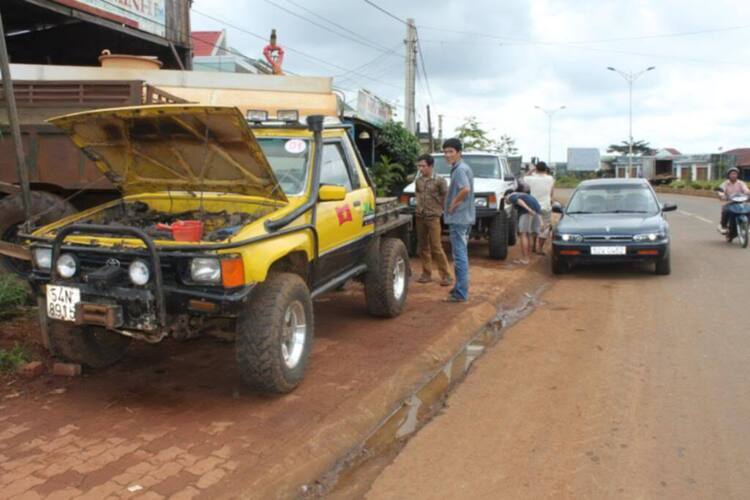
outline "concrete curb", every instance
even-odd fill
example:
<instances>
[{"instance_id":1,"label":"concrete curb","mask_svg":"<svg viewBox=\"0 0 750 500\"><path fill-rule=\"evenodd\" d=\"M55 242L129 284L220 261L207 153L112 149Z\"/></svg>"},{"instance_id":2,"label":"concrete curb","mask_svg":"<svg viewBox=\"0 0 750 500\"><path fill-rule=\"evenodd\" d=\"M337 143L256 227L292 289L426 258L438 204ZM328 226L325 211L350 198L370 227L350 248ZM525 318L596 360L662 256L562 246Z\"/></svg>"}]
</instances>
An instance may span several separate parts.
<instances>
[{"instance_id":1,"label":"concrete curb","mask_svg":"<svg viewBox=\"0 0 750 500\"><path fill-rule=\"evenodd\" d=\"M433 352L432 356L444 360L394 404L390 410L345 454L324 474L315 481L302 486L300 492L304 496L320 497L332 493L334 497L343 495L336 495L336 488L357 473L358 469L367 467L368 461L376 462L378 457L403 444L441 409L446 398L453 388L465 378L475 360L501 339L505 330L530 313L537 304L536 297L548 285L548 276L538 268L547 264L546 258L534 264L529 270L530 277L528 288L511 308L501 303L499 297L494 307L488 303L481 304L474 310L466 311L453 328L472 333L454 352Z\"/></svg>"}]
</instances>

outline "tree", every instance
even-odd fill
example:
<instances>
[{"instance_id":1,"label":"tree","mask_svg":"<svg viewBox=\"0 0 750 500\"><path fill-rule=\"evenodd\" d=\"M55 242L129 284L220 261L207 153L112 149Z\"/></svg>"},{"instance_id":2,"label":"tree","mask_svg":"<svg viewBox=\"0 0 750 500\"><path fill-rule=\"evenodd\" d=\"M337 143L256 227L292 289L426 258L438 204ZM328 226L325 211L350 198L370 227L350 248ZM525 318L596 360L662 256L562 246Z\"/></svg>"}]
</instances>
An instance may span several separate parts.
<instances>
[{"instance_id":1,"label":"tree","mask_svg":"<svg viewBox=\"0 0 750 500\"><path fill-rule=\"evenodd\" d=\"M654 155L656 151L650 147L648 142L644 141L633 141L633 155L648 156ZM621 144L611 144L607 149L607 153L617 153L621 155L629 154L629 142L623 140Z\"/></svg>"},{"instance_id":2,"label":"tree","mask_svg":"<svg viewBox=\"0 0 750 500\"><path fill-rule=\"evenodd\" d=\"M515 140L508 135L504 133L496 144L494 150L495 152L506 155L513 155L517 154L518 150L515 146Z\"/></svg>"},{"instance_id":3,"label":"tree","mask_svg":"<svg viewBox=\"0 0 750 500\"><path fill-rule=\"evenodd\" d=\"M515 140L506 134L502 135L499 140L495 140L490 137L488 132L482 128L478 120L475 116L465 118L465 122L456 129L456 137L462 141L464 149L484 151L510 155L516 154L518 150L515 146Z\"/></svg>"},{"instance_id":4,"label":"tree","mask_svg":"<svg viewBox=\"0 0 750 500\"><path fill-rule=\"evenodd\" d=\"M382 155L379 162L374 165L370 171L372 179L376 187L377 192L377 196L382 196L395 195L403 186L405 182L405 169L401 164L391 161L388 156Z\"/></svg>"},{"instance_id":5,"label":"tree","mask_svg":"<svg viewBox=\"0 0 750 500\"><path fill-rule=\"evenodd\" d=\"M390 161L401 166L406 174L416 172L416 160L420 153L420 146L417 137L406 129L401 122L388 121L377 135L376 152L381 159L385 157Z\"/></svg>"},{"instance_id":6,"label":"tree","mask_svg":"<svg viewBox=\"0 0 750 500\"><path fill-rule=\"evenodd\" d=\"M495 144L488 136L488 132L481 128L477 118L473 116L465 118L465 122L456 129L456 137L461 140L465 150L474 150L487 151Z\"/></svg>"}]
</instances>

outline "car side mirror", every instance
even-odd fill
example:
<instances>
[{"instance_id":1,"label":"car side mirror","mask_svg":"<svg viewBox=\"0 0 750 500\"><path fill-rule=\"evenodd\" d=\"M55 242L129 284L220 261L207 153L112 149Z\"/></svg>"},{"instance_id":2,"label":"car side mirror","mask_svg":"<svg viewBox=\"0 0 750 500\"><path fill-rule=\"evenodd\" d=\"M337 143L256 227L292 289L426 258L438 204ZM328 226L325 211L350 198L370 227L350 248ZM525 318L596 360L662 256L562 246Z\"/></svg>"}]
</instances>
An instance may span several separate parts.
<instances>
[{"instance_id":1,"label":"car side mirror","mask_svg":"<svg viewBox=\"0 0 750 500\"><path fill-rule=\"evenodd\" d=\"M410 183L415 181L417 175L415 174L408 174L406 178L407 182L409 182Z\"/></svg>"},{"instance_id":2,"label":"car side mirror","mask_svg":"<svg viewBox=\"0 0 750 500\"><path fill-rule=\"evenodd\" d=\"M319 189L318 199L322 202L329 201L343 201L346 197L346 187L339 185L322 185Z\"/></svg>"},{"instance_id":3,"label":"car side mirror","mask_svg":"<svg viewBox=\"0 0 750 500\"><path fill-rule=\"evenodd\" d=\"M678 208L676 204L666 203L662 205L662 212L668 212L677 210L677 208Z\"/></svg>"},{"instance_id":4,"label":"car side mirror","mask_svg":"<svg viewBox=\"0 0 750 500\"><path fill-rule=\"evenodd\" d=\"M563 214L564 212L562 205L558 202L554 202L552 205L552 212L554 213Z\"/></svg>"},{"instance_id":5,"label":"car side mirror","mask_svg":"<svg viewBox=\"0 0 750 500\"><path fill-rule=\"evenodd\" d=\"M510 175L506 175L504 178L504 181L511 182L515 181L515 177Z\"/></svg>"}]
</instances>

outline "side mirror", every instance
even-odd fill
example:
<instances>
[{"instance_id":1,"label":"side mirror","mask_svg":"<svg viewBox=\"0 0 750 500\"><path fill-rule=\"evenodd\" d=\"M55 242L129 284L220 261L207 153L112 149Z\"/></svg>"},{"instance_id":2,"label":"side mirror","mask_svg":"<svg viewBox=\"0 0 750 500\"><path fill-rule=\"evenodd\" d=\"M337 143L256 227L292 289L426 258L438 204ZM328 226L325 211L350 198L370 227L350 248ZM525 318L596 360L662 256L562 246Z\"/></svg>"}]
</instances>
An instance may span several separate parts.
<instances>
[{"instance_id":1,"label":"side mirror","mask_svg":"<svg viewBox=\"0 0 750 500\"><path fill-rule=\"evenodd\" d=\"M558 202L554 202L552 205L552 212L554 213L563 214L564 212L562 205Z\"/></svg>"},{"instance_id":2,"label":"side mirror","mask_svg":"<svg viewBox=\"0 0 750 500\"><path fill-rule=\"evenodd\" d=\"M676 204L666 203L662 205L662 212L668 212L677 210L677 208L678 208Z\"/></svg>"},{"instance_id":3,"label":"side mirror","mask_svg":"<svg viewBox=\"0 0 750 500\"><path fill-rule=\"evenodd\" d=\"M414 182L416 178L416 174L408 174L406 178L407 182L412 183L410 182Z\"/></svg>"},{"instance_id":4,"label":"side mirror","mask_svg":"<svg viewBox=\"0 0 750 500\"><path fill-rule=\"evenodd\" d=\"M346 189L344 186L336 185L322 185L319 189L319 193L318 197L319 201L323 202L330 201L343 201L346 197Z\"/></svg>"},{"instance_id":5,"label":"side mirror","mask_svg":"<svg viewBox=\"0 0 750 500\"><path fill-rule=\"evenodd\" d=\"M515 181L515 177L511 175L508 175L504 177L504 181L511 182Z\"/></svg>"},{"instance_id":6,"label":"side mirror","mask_svg":"<svg viewBox=\"0 0 750 500\"><path fill-rule=\"evenodd\" d=\"M724 189L720 186L719 186L714 189L715 192L723 193L724 191Z\"/></svg>"}]
</instances>

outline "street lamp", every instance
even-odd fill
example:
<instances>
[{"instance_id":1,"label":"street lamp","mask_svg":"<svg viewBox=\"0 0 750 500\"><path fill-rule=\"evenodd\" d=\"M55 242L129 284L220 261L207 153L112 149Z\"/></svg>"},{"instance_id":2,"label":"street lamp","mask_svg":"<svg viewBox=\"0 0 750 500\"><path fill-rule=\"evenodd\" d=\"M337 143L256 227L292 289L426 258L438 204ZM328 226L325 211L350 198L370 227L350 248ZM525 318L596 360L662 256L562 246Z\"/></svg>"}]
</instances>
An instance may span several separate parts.
<instances>
[{"instance_id":1,"label":"street lamp","mask_svg":"<svg viewBox=\"0 0 750 500\"><path fill-rule=\"evenodd\" d=\"M625 72L610 66L606 69L617 73L625 79L628 84L629 90L629 143L628 166L625 177L628 178L632 169L633 142L632 125L632 99L633 83L642 75L647 72L655 69L655 65L636 73L632 72Z\"/></svg>"},{"instance_id":2,"label":"street lamp","mask_svg":"<svg viewBox=\"0 0 750 500\"><path fill-rule=\"evenodd\" d=\"M547 157L550 168L552 163L551 158L551 148L552 126L552 116L558 111L565 109L567 107L564 105L557 108L549 109L545 109L539 106L535 106L535 108L540 110L546 114L548 118L548 157Z\"/></svg>"}]
</instances>

